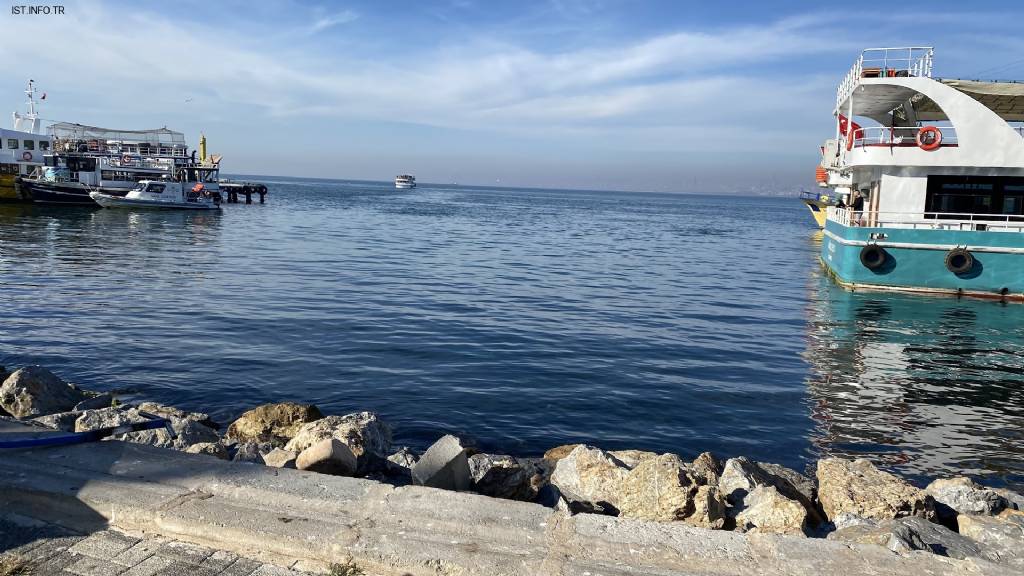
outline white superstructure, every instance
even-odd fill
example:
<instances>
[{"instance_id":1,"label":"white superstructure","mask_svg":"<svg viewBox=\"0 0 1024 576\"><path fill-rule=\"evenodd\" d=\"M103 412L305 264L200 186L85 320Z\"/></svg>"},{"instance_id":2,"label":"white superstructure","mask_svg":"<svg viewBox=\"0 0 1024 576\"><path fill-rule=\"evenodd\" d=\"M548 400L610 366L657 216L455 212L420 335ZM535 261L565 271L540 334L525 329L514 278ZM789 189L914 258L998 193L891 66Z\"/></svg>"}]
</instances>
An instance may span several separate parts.
<instances>
[{"instance_id":1,"label":"white superstructure","mask_svg":"<svg viewBox=\"0 0 1024 576\"><path fill-rule=\"evenodd\" d=\"M395 187L398 189L408 189L415 188L416 184L415 177L411 175L406 174L402 175L396 176L395 181Z\"/></svg>"}]
</instances>

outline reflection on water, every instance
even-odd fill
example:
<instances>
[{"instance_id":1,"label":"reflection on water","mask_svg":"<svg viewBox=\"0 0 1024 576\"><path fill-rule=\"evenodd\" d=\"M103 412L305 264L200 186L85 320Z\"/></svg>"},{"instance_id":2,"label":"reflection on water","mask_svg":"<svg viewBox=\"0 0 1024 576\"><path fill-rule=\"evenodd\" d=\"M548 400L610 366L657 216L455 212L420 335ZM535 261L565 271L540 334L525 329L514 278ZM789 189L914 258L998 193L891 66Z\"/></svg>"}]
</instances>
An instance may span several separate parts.
<instances>
[{"instance_id":1,"label":"reflection on water","mask_svg":"<svg viewBox=\"0 0 1024 576\"><path fill-rule=\"evenodd\" d=\"M813 417L817 423L812 443L824 454L869 457L877 463L889 465L904 474L921 478L966 473L994 484L1024 485L1024 306L971 299L937 298L887 293L851 292L838 287L819 272L811 283L806 360L814 367L808 384Z\"/></svg>"}]
</instances>

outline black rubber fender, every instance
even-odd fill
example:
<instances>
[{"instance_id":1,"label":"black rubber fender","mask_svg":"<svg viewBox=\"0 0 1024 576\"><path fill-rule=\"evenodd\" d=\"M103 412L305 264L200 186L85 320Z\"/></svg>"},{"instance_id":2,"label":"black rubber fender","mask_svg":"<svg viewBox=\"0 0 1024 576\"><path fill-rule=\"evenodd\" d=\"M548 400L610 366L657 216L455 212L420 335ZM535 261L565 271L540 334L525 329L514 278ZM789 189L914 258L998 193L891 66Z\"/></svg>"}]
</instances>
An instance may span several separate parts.
<instances>
[{"instance_id":1,"label":"black rubber fender","mask_svg":"<svg viewBox=\"0 0 1024 576\"><path fill-rule=\"evenodd\" d=\"M974 266L974 258L970 251L965 248L958 247L949 251L945 258L945 266L951 272L958 275L965 274L971 271Z\"/></svg>"},{"instance_id":2,"label":"black rubber fender","mask_svg":"<svg viewBox=\"0 0 1024 576\"><path fill-rule=\"evenodd\" d=\"M888 259L888 254L884 249L874 244L870 244L863 247L860 253L860 261L865 267L871 270L876 270L882 267Z\"/></svg>"}]
</instances>

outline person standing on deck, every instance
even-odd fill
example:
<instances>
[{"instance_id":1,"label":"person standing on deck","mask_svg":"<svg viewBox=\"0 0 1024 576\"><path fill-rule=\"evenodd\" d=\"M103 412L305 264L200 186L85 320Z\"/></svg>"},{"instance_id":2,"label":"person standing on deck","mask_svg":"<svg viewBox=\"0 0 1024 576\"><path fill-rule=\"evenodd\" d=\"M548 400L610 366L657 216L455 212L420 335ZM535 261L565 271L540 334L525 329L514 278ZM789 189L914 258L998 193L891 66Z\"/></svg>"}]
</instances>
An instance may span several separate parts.
<instances>
[{"instance_id":1,"label":"person standing on deck","mask_svg":"<svg viewBox=\"0 0 1024 576\"><path fill-rule=\"evenodd\" d=\"M852 207L853 212L851 222L858 226L862 225L861 216L863 210L864 200L863 193L855 192Z\"/></svg>"}]
</instances>

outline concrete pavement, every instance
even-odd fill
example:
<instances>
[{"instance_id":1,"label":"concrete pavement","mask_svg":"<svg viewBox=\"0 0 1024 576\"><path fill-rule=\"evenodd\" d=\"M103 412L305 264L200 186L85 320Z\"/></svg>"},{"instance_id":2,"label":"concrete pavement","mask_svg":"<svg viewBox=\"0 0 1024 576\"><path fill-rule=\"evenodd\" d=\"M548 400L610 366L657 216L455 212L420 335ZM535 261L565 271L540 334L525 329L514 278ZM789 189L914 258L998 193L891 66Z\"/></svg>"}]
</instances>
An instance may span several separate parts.
<instances>
[{"instance_id":1,"label":"concrete pavement","mask_svg":"<svg viewBox=\"0 0 1024 576\"><path fill-rule=\"evenodd\" d=\"M1004 575L1007 569L976 560L959 561L920 552L901 557L880 546L847 544L825 540L704 530L677 523L663 524L584 514L571 517L538 505L414 486L396 488L373 481L221 461L216 458L114 441L74 446L0 452L0 505L4 510L90 532L116 528L199 544L282 566L299 565L308 570L326 570L330 563L350 561L367 575L606 575L819 575L823 574Z\"/></svg>"}]
</instances>

